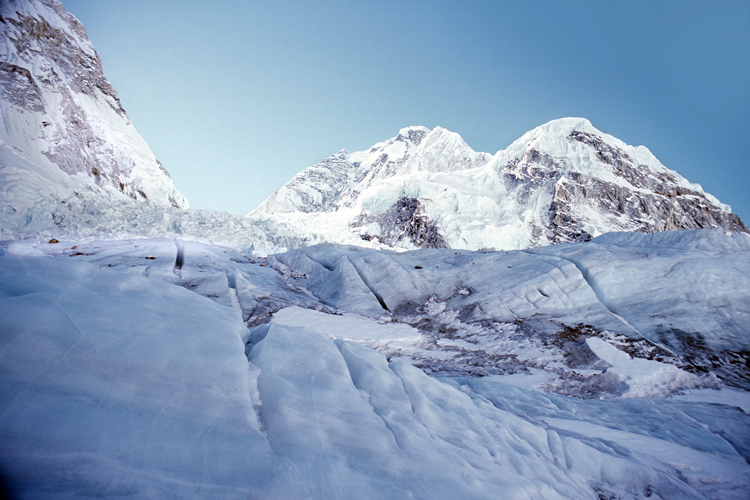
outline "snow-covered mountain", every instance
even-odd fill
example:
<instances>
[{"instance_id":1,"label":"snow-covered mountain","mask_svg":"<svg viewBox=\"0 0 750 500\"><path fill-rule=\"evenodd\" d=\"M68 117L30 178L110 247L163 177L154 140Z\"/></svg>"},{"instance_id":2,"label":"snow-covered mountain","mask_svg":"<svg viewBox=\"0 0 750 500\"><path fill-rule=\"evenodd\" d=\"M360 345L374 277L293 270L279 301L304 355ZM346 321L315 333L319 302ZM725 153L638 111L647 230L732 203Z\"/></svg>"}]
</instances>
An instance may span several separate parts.
<instances>
[{"instance_id":1,"label":"snow-covered mountain","mask_svg":"<svg viewBox=\"0 0 750 500\"><path fill-rule=\"evenodd\" d=\"M187 210L188 202L176 188L169 175L128 119L115 91L103 74L100 60L83 27L57 0L9 0L0 2L0 240L31 239L166 237L221 243L266 254L280 249L269 240L262 224L227 212Z\"/></svg>"},{"instance_id":2,"label":"snow-covered mountain","mask_svg":"<svg viewBox=\"0 0 750 500\"><path fill-rule=\"evenodd\" d=\"M0 497L24 498L507 499L747 499L750 473L750 234L729 208L662 165L644 148L627 146L580 119L557 120L532 131L496 155L473 152L456 133L413 127L363 153L340 153L302 172L248 217L190 209L126 117L82 26L54 0L0 1L0 447ZM460 250L456 248L522 248L510 251Z\"/></svg>"},{"instance_id":3,"label":"snow-covered mountain","mask_svg":"<svg viewBox=\"0 0 750 500\"><path fill-rule=\"evenodd\" d=\"M493 155L473 151L457 134L438 128L411 127L401 130L396 137L357 154L343 151L302 172L244 219L228 213L183 210L189 205L126 116L114 89L103 75L100 61L81 24L55 0L17 0L0 3L0 117L0 235L5 238L61 238L167 236L217 242L266 254L321 243L353 244L378 248L521 249L571 241L584 241L609 231L644 231L721 227L730 231L748 231L736 215L712 196L665 167L643 147L632 147L598 131L585 119L562 118L532 130L504 150Z\"/></svg>"},{"instance_id":4,"label":"snow-covered mountain","mask_svg":"<svg viewBox=\"0 0 750 500\"><path fill-rule=\"evenodd\" d=\"M411 248L427 247L520 249L573 241L585 241L609 231L638 231L643 232L720 227L732 231L748 231L729 207L663 165L644 147L632 147L596 129L584 118L565 118L548 123L528 132L504 150L492 155L473 151L457 134L438 128L411 127L401 130L397 136L364 152L350 153L342 151L315 166L307 167L248 216L285 227L286 245L293 246L295 232L299 241L322 241L361 244L363 240L392 247Z\"/></svg>"},{"instance_id":5,"label":"snow-covered mountain","mask_svg":"<svg viewBox=\"0 0 750 500\"><path fill-rule=\"evenodd\" d=\"M57 0L7 0L0 3L0 161L0 201L3 207L4 226L24 226L35 216L34 207L41 203L49 205L69 200L72 204L105 205L131 199L159 207L188 208L188 202L175 187L168 173L130 122L114 90L103 74L100 60L81 23L65 10Z\"/></svg>"}]
</instances>

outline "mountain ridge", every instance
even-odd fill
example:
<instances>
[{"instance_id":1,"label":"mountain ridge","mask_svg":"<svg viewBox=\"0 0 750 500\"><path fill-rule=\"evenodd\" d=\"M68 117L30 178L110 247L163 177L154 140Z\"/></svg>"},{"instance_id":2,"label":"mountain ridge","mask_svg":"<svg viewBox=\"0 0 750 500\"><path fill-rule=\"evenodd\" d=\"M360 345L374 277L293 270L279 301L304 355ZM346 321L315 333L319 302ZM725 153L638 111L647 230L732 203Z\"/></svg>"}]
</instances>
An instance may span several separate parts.
<instances>
[{"instance_id":1,"label":"mountain ridge","mask_svg":"<svg viewBox=\"0 0 750 500\"><path fill-rule=\"evenodd\" d=\"M56 0L2 1L0 13L0 116L3 122L0 131L1 178L3 186L0 193L5 201L11 201L16 212L23 212L43 198L68 198L84 192L131 199L160 206L188 208L188 202L176 188L169 175L128 119L115 90L103 74L100 58L87 36L84 26Z\"/></svg>"},{"instance_id":2,"label":"mountain ridge","mask_svg":"<svg viewBox=\"0 0 750 500\"><path fill-rule=\"evenodd\" d=\"M438 246L474 249L485 248L516 249L572 241L585 241L605 232L634 230L643 232L720 227L730 231L748 232L742 221L723 203L674 171L664 167L645 146L634 147L600 131L584 118L561 118L535 128L493 155L473 151L459 135L442 128L408 127L400 130L398 135L365 151L350 153L344 150L301 172L247 216L315 229L323 240L351 244L357 238L391 247L418 248L426 239L419 237L403 238L412 226L432 226ZM407 206L415 217L394 219L392 214ZM402 224L400 232L390 226Z\"/></svg>"}]
</instances>

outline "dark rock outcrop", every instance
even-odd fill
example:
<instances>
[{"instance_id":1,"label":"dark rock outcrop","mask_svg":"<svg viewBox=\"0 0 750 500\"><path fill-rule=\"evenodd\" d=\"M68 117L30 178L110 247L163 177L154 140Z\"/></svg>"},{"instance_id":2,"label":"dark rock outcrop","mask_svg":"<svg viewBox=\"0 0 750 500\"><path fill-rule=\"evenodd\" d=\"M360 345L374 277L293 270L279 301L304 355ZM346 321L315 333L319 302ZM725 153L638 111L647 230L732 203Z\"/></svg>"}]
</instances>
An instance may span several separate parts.
<instances>
[{"instance_id":1,"label":"dark rock outcrop","mask_svg":"<svg viewBox=\"0 0 750 500\"><path fill-rule=\"evenodd\" d=\"M426 216L421 203L417 198L402 197L382 215L361 220L360 223L368 223L377 222L381 228L380 234L375 235L364 233L360 235L362 239L368 241L376 238L382 243L392 246L406 240L418 248L449 248L445 238L441 235L438 226Z\"/></svg>"}]
</instances>

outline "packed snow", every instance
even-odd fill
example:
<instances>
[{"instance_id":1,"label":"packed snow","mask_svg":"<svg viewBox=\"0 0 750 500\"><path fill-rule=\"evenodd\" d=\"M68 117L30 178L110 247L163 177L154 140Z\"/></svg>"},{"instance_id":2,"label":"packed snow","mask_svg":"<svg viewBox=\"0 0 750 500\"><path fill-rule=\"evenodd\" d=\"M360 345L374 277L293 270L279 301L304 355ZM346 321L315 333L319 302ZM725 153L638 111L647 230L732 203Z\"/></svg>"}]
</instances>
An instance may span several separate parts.
<instances>
[{"instance_id":1,"label":"packed snow","mask_svg":"<svg viewBox=\"0 0 750 500\"><path fill-rule=\"evenodd\" d=\"M7 487L15 498L106 497L175 498L697 498L745 498L750 479L750 416L747 412L746 372L694 371L677 352L659 362L631 325L638 324L633 307L614 314L599 301L618 280L601 280L598 292L588 284L602 251L622 274L639 267L658 275L667 259L674 263L711 258L733 263L701 290L706 300L690 310L664 309L674 322L706 316L725 290L718 283L733 273L744 275L750 260L750 237L704 231L676 233L667 245L663 235L604 237L591 243L591 255L567 244L546 252L465 252L430 250L396 253L329 245L306 248L265 258L207 243L152 238L115 241L6 242L0 261L0 366L3 388L0 394L0 468ZM694 276L672 272L660 279L662 299L693 282ZM665 254L648 262L636 255L635 248L663 248ZM723 341L705 336L706 347L721 353ZM723 313L741 321L744 310L729 305ZM734 292L748 295L750 285L740 282ZM578 256L578 265L554 254ZM628 303L622 290L616 303Z\"/></svg>"}]
</instances>

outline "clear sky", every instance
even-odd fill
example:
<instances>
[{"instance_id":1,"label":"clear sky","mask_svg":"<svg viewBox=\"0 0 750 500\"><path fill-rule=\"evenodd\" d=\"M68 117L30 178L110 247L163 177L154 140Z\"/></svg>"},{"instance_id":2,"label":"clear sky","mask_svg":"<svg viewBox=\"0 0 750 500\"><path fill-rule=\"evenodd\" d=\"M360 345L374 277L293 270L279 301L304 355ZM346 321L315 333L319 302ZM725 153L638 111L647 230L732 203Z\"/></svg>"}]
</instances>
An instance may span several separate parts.
<instances>
[{"instance_id":1,"label":"clear sky","mask_svg":"<svg viewBox=\"0 0 750 500\"><path fill-rule=\"evenodd\" d=\"M227 210L244 216L295 174L341 150L358 151L395 136L400 128L413 125L440 126L460 134L474 150L495 153L530 129L556 118L575 116L587 117L595 127L633 145L646 145L664 164L719 198L750 225L750 1L573 1L374 1L326 1L62 0L67 9L82 21L129 116L194 208Z\"/></svg>"}]
</instances>

